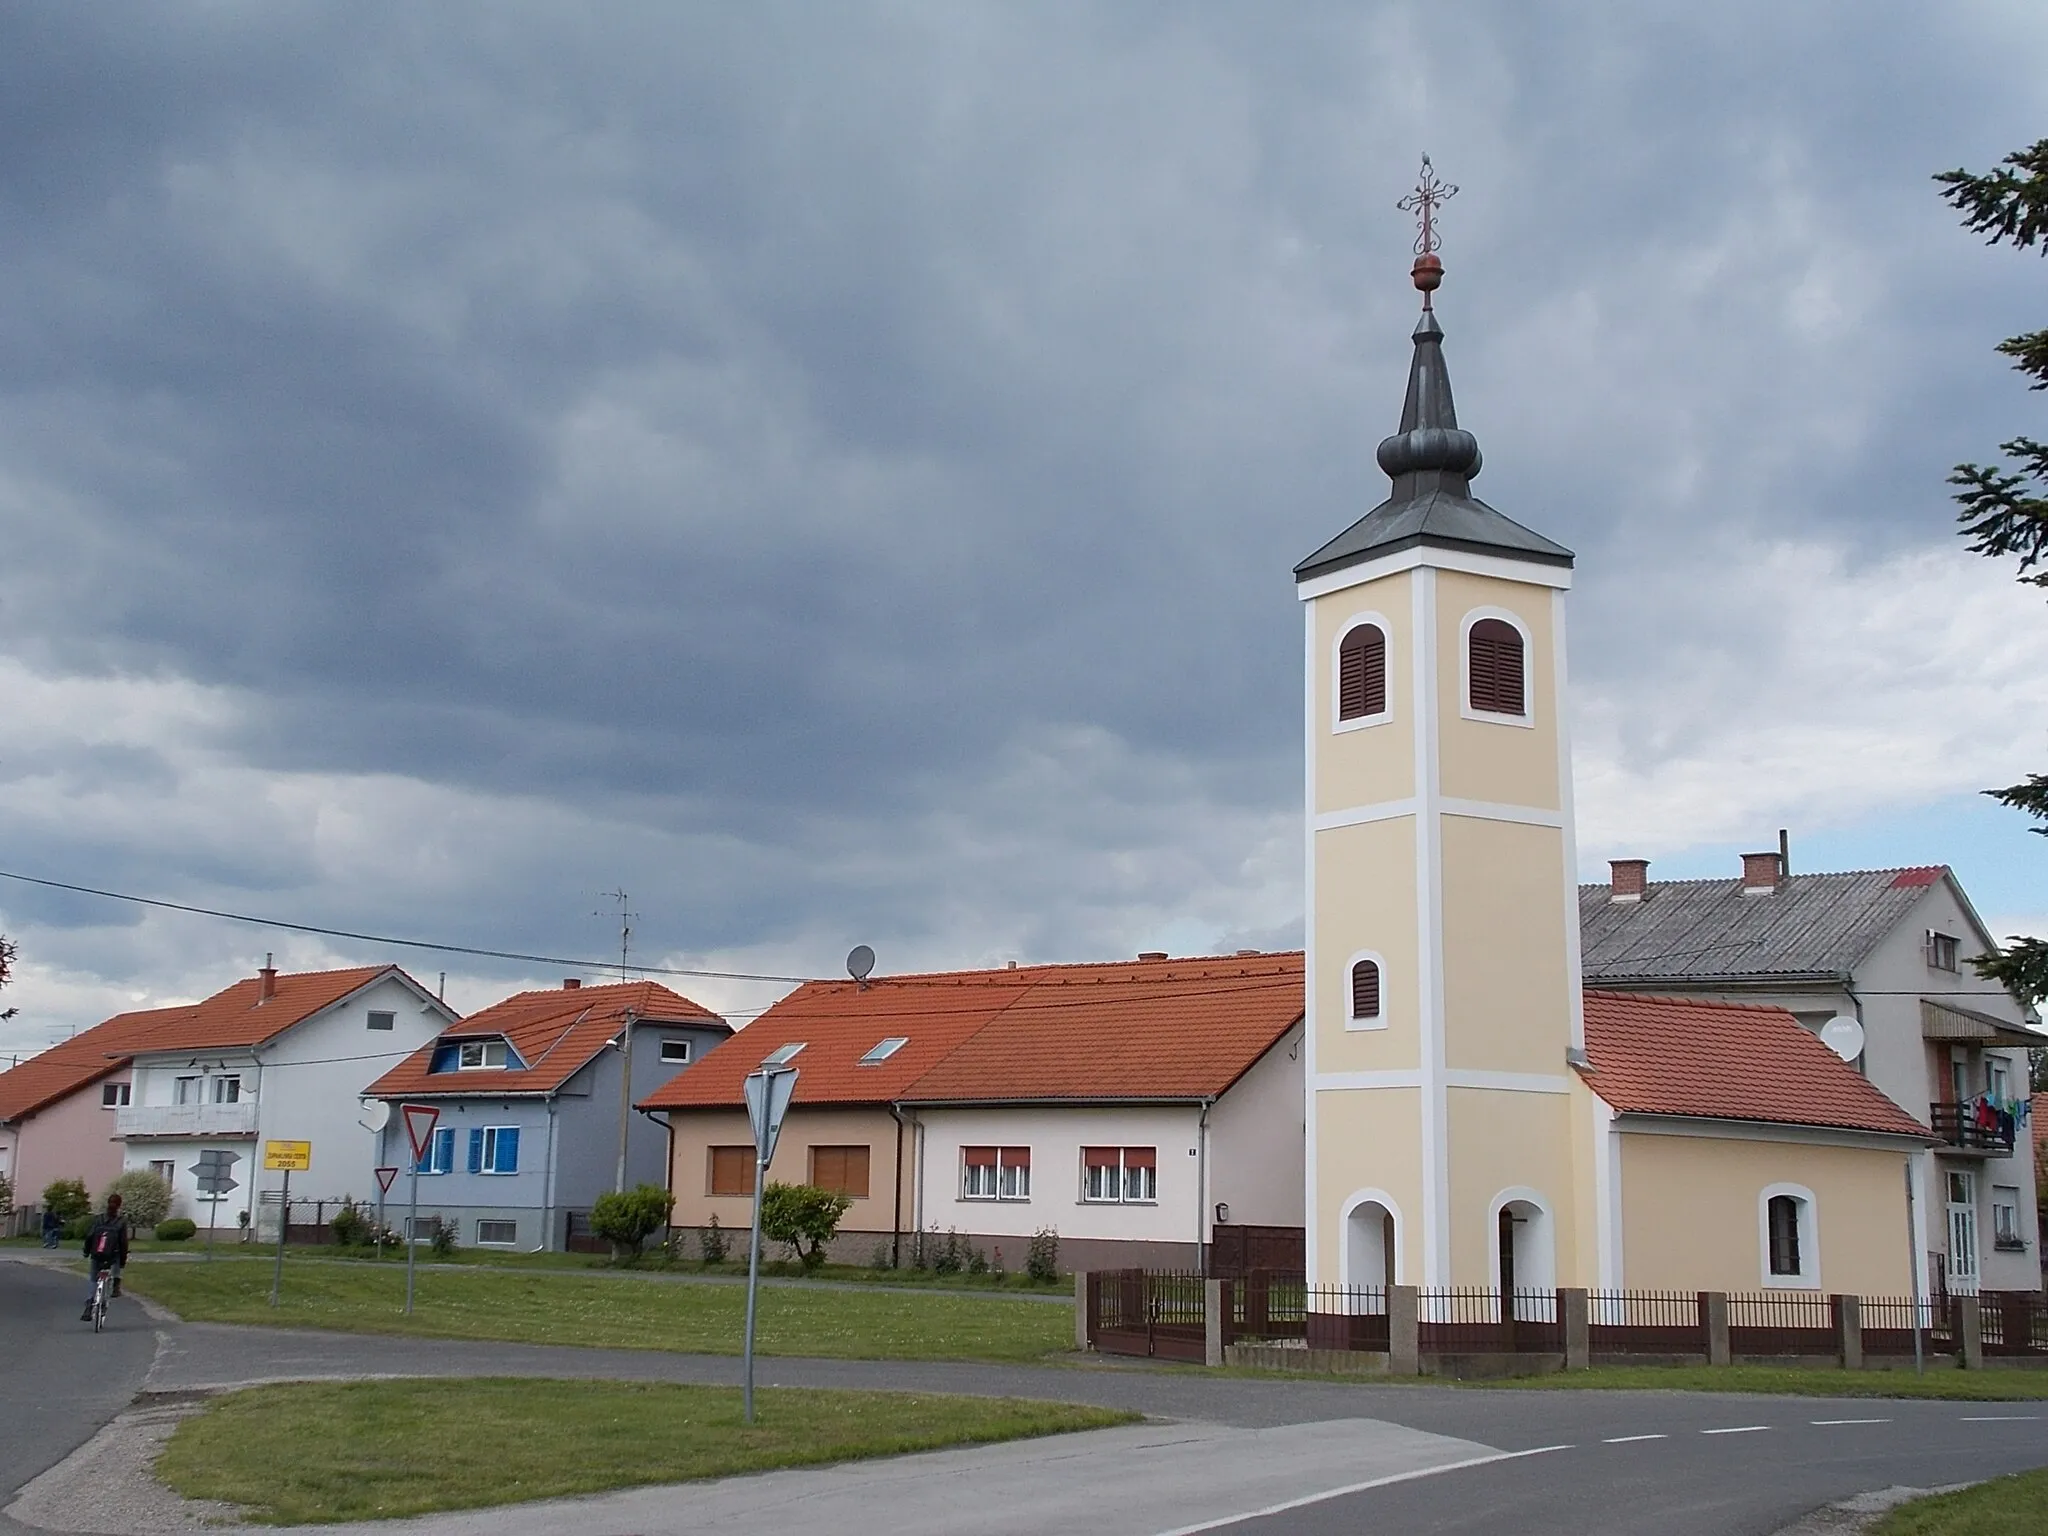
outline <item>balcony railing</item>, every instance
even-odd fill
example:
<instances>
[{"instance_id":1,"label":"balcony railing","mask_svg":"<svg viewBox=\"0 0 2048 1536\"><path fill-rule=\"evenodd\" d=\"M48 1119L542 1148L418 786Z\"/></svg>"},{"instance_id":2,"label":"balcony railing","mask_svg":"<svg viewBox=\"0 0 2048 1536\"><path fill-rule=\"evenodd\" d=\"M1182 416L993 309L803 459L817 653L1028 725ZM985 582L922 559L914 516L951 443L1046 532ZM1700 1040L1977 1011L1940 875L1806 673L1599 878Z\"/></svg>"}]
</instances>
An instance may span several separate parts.
<instances>
[{"instance_id":1,"label":"balcony railing","mask_svg":"<svg viewBox=\"0 0 2048 1536\"><path fill-rule=\"evenodd\" d=\"M2012 1119L1981 1109L1979 1101L1963 1102L1937 1102L1930 1105L1930 1128L1952 1148L1992 1155L2004 1156L2012 1153L2016 1141Z\"/></svg>"},{"instance_id":2,"label":"balcony railing","mask_svg":"<svg viewBox=\"0 0 2048 1536\"><path fill-rule=\"evenodd\" d=\"M257 1124L257 1105L252 1099L234 1103L134 1106L119 1108L116 1113L117 1135L126 1138L169 1137L254 1137Z\"/></svg>"}]
</instances>

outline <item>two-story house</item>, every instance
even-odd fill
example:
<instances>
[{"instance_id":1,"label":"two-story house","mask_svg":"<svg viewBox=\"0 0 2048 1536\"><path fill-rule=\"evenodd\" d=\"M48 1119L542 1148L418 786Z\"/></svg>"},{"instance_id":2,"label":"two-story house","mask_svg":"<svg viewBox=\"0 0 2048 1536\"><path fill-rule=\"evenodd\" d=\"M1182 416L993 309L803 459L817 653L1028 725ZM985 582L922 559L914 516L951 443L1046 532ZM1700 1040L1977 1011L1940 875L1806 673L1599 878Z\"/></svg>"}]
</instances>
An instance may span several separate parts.
<instances>
[{"instance_id":1,"label":"two-story house","mask_svg":"<svg viewBox=\"0 0 2048 1536\"><path fill-rule=\"evenodd\" d=\"M1777 1005L1818 1034L1837 1018L1860 1025L1861 1049L1853 1063L1872 1084L1941 1139L1914 1160L1916 1243L1930 1288L1958 1291L2039 1289L2042 1283L2034 1166L2029 1144L2028 1048L2048 1043L2018 1002L1997 983L1978 977L1969 962L1996 946L1947 866L1788 875L1782 849L1745 856L1740 879L1650 882L1646 860L1613 860L1611 883L1580 888L1583 970L1588 987ZM1833 1037L1854 1043L1859 1032L1837 1025Z\"/></svg>"},{"instance_id":2,"label":"two-story house","mask_svg":"<svg viewBox=\"0 0 2048 1536\"><path fill-rule=\"evenodd\" d=\"M126 1168L154 1170L170 1182L176 1202L202 1224L235 1230L246 1212L260 1231L272 1221L285 1175L262 1170L261 1144L269 1139L311 1142L311 1171L298 1175L292 1198L366 1197L375 1191L376 1139L361 1123L360 1086L366 1068L397 1063L455 1019L455 1012L396 965L283 975L267 963L260 971L193 1005L153 1011L147 1025L124 1041L132 1063L130 1093L113 1114ZM199 1152L233 1152L236 1190L218 1202L200 1196L195 1183Z\"/></svg>"},{"instance_id":3,"label":"two-story house","mask_svg":"<svg viewBox=\"0 0 2048 1536\"><path fill-rule=\"evenodd\" d=\"M418 1233L452 1225L463 1244L533 1250L561 1249L577 1236L596 1196L621 1186L664 1182L667 1147L663 1126L632 1110L632 1101L698 1060L733 1032L715 1013L657 983L639 982L587 987L572 978L559 989L525 991L467 1017L371 1083L364 1096L389 1101L394 1109L379 1139L379 1157L388 1167L413 1164L401 1104L431 1104L440 1114L420 1160ZM410 1185L402 1180L390 1195L386 1220L410 1221Z\"/></svg>"}]
</instances>

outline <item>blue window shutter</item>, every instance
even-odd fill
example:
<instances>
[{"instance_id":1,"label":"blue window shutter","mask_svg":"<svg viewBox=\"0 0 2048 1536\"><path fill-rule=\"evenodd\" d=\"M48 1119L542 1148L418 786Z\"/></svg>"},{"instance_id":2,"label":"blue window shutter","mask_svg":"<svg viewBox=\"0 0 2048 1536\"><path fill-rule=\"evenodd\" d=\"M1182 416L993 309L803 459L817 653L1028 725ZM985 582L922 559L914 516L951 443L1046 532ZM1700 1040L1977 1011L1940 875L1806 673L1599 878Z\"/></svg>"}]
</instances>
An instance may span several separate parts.
<instances>
[{"instance_id":1,"label":"blue window shutter","mask_svg":"<svg viewBox=\"0 0 2048 1536\"><path fill-rule=\"evenodd\" d=\"M480 1128L472 1128L469 1135L467 1171L474 1173L481 1171L483 1164L484 1129Z\"/></svg>"},{"instance_id":2,"label":"blue window shutter","mask_svg":"<svg viewBox=\"0 0 2048 1536\"><path fill-rule=\"evenodd\" d=\"M419 1173L431 1173L433 1164L433 1152L432 1137L423 1147L416 1166Z\"/></svg>"},{"instance_id":3,"label":"blue window shutter","mask_svg":"<svg viewBox=\"0 0 2048 1536\"><path fill-rule=\"evenodd\" d=\"M436 1173L446 1173L452 1171L453 1163L454 1130L450 1128L436 1130L432 1170Z\"/></svg>"},{"instance_id":4,"label":"blue window shutter","mask_svg":"<svg viewBox=\"0 0 2048 1536\"><path fill-rule=\"evenodd\" d=\"M495 1171L504 1174L517 1173L520 1130L516 1127L503 1127L497 1131Z\"/></svg>"}]
</instances>

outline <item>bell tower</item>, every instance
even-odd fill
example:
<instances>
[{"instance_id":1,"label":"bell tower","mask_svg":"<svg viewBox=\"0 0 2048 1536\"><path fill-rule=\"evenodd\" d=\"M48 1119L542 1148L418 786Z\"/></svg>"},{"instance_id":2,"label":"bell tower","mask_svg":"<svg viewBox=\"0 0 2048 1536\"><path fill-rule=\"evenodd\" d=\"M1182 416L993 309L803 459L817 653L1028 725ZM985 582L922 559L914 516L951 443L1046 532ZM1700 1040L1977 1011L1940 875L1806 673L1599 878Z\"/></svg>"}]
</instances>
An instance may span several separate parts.
<instances>
[{"instance_id":1,"label":"bell tower","mask_svg":"<svg viewBox=\"0 0 2048 1536\"><path fill-rule=\"evenodd\" d=\"M1600 1247L1592 1174L1594 1100L1575 1069L1584 1062L1570 753L1565 718L1565 603L1574 556L1471 494L1482 460L1476 437L1458 426L1433 297L1442 282L1435 214L1452 193L1425 161L1418 190L1403 202L1422 226L1411 279L1423 298L1399 430L1379 444L1377 462L1393 483L1387 500L1295 567L1305 620L1307 1092L1307 1249L1311 1283L1519 1289L1597 1283Z\"/></svg>"}]
</instances>

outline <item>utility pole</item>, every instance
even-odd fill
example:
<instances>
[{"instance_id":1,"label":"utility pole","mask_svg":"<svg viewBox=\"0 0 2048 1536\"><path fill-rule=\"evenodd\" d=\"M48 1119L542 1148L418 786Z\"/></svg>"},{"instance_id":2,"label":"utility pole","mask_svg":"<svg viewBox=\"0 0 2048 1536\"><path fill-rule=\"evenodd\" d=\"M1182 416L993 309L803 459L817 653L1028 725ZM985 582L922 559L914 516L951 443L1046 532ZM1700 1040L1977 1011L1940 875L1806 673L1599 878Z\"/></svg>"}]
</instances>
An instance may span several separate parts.
<instances>
[{"instance_id":1,"label":"utility pole","mask_svg":"<svg viewBox=\"0 0 2048 1536\"><path fill-rule=\"evenodd\" d=\"M620 1098L618 1114L617 1145L616 1192L623 1193L626 1187L628 1142L631 1108L631 1032L636 1016L629 1007L622 1016L617 1046L620 1052Z\"/></svg>"}]
</instances>

